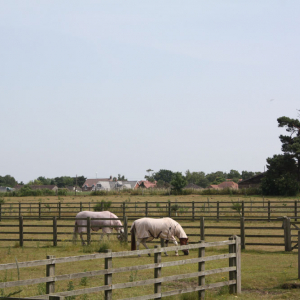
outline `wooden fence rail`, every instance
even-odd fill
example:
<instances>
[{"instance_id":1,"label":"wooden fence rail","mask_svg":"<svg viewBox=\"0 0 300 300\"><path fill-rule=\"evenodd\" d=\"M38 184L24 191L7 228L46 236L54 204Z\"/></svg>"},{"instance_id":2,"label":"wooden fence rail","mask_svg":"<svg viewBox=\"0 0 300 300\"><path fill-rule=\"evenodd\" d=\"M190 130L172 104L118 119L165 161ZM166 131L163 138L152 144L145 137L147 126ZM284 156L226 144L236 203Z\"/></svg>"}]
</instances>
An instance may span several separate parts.
<instances>
[{"instance_id":1,"label":"wooden fence rail","mask_svg":"<svg viewBox=\"0 0 300 300\"><path fill-rule=\"evenodd\" d=\"M0 270L6 270L20 268L40 266L46 266L46 277L16 281L0 282L0 289L12 287L23 286L35 284L46 283L47 291L47 295L41 295L30 297L30 299L49 299L49 296L73 296L98 292L105 291L105 299L112 299L112 295L115 290L120 289L149 285L154 285L154 293L149 295L127 298L122 300L153 299L159 299L163 297L198 291L199 299L204 299L205 294L205 290L225 286L229 286L230 293L241 293L241 264L240 237L234 236L228 240L208 243L203 241L199 243L191 245L167 247L162 248L157 246L153 249L139 250L135 251L113 252L107 249L105 253L93 254L89 255L57 258L47 255L47 259L27 262L19 262L18 266L14 263L0 265ZM95 259L105 259L105 269L92 271L87 271L78 273L59 275L55 275L55 266L60 263L74 262ZM55 292L55 283L62 280L68 280L78 278L99 276L97 275L104 275L104 285L95 287L62 292ZM113 268L112 263L112 259L134 256L145 254L154 254L154 264L138 265L117 268ZM114 274L131 271L146 270L151 270L155 270L153 279L126 282L113 284L112 279ZM172 251L198 249L198 257L189 259L162 262L162 253ZM162 292L161 287L165 282L198 277L198 286ZM166 267L187 265L188 264L198 264L198 272L161 277L161 270ZM229 263L229 267L205 270L205 262L224 259L228 259ZM223 273L229 272L229 279L225 281L206 284L205 279L208 275ZM208 247L216 247L228 245L228 253L219 255L205 256L205 250Z\"/></svg>"},{"instance_id":2,"label":"wooden fence rail","mask_svg":"<svg viewBox=\"0 0 300 300\"><path fill-rule=\"evenodd\" d=\"M177 216L186 217L193 220L198 219L202 216L218 220L245 217L248 219L266 219L270 221L284 215L293 218L298 218L299 209L298 200L292 201L239 201L226 202L212 201L207 197L207 201L187 202L119 202L109 203L99 202L100 210L109 210L115 213L120 217L126 216L136 218L147 217L158 217L167 216L172 217ZM80 211L87 210L93 210L97 203L93 202L83 202L71 203L65 202L43 203L27 203L21 202L15 203L11 202L0 204L0 219L11 218L15 218L21 216L34 216L40 218L55 216L59 219L62 217L73 216Z\"/></svg>"},{"instance_id":3,"label":"wooden fence rail","mask_svg":"<svg viewBox=\"0 0 300 300\"><path fill-rule=\"evenodd\" d=\"M201 217L199 223L193 220L188 221L184 218L173 218L181 223L184 222L183 228L185 229L191 243L201 240L213 240L217 238L223 238L231 234L237 235L241 237L241 246L243 250L248 246L271 246L282 247L286 251L291 251L297 247L297 242L294 238L293 232L298 229L299 222L292 221L286 217L272 221L271 225L266 226L266 221L253 221L252 219L240 218L240 220L230 222L223 220L212 224L211 220L205 221L205 217ZM60 243L72 241L71 237L73 233L74 225L74 219L68 218L57 219L57 217L48 218L48 224L44 224L45 220L38 221L39 224L32 224L33 218L28 218L20 216L18 223L12 223L11 220L2 221L0 225L0 241L12 242L10 241L18 242L21 247L26 243L33 242L51 242L54 247ZM128 242L130 234L127 229L131 227L126 217L122 220L125 234L125 241ZM91 232L90 226L87 226L87 242L90 243L91 237L99 234ZM38 229L40 231L29 231L28 228ZM70 225L66 224L66 220L72 222ZM228 224L222 226L223 221ZM11 230L16 228L16 232ZM37 217L35 220L39 220Z\"/></svg>"}]
</instances>

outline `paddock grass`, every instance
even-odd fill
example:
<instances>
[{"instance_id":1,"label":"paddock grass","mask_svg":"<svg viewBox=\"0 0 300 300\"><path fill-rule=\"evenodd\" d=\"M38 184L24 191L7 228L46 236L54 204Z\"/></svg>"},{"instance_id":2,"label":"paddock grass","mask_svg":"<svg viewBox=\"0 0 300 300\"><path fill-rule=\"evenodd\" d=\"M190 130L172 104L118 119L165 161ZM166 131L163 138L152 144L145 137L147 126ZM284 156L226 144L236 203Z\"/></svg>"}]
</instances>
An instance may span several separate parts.
<instances>
[{"instance_id":1,"label":"paddock grass","mask_svg":"<svg viewBox=\"0 0 300 300\"><path fill-rule=\"evenodd\" d=\"M238 296L228 294L228 289L224 287L206 292L206 299L299 299L299 290L290 290L282 289L281 286L286 283L300 283L297 277L297 252L289 253L278 251L271 251L267 250L246 250L242 252L242 294ZM57 247L34 245L30 247L0 247L0 264L6 263L28 261L46 258L47 255L54 255L58 257L74 256L97 252L101 246L108 247L114 251L122 251L130 249L114 240L109 242L105 241L103 243L93 242L91 246L83 246L65 243ZM104 268L104 259L72 263L56 264L56 275L96 270ZM153 270L146 271L130 272L113 275L113 283L118 283L153 278ZM114 299L138 296L142 294L151 294L153 290L153 285L137 288L132 288L113 291ZM153 258L144 255L140 258L136 257L120 258L113 259L113 267L120 267L153 263ZM91 278L72 280L74 290L101 285L105 282L103 276L98 276ZM40 267L21 268L19 276L20 280L45 276L45 266ZM197 265L187 265L187 266L163 268L162 276L193 272L197 271ZM197 285L197 278L163 284L163 291ZM45 284L26 287L20 287L23 291L16 296L25 297L42 293L45 289ZM18 280L18 274L17 270L0 271L0 281ZM228 274L224 273L213 276L207 276L206 283L211 283L228 279ZM228 260L214 262L206 262L206 269L224 267L228 266ZM206 256L228 252L226 248L215 248L206 248ZM56 292L64 291L71 287L69 281L56 282ZM76 299L103 299L103 293L76 296ZM168 257L162 256L162 261L180 260L184 258L181 253L179 257L170 252ZM191 294L177 296L164 299L193 299ZM18 288L10 288L0 291L3 295L18 290ZM197 251L190 251L190 258L197 257Z\"/></svg>"},{"instance_id":2,"label":"paddock grass","mask_svg":"<svg viewBox=\"0 0 300 300\"><path fill-rule=\"evenodd\" d=\"M286 283L300 285L298 278L298 251L284 252L284 246L246 246L246 250L242 251L242 295L228 295L228 288L220 288L206 292L206 299L300 299L299 289L285 289L281 287ZM67 241L72 238L73 222L60 220L58 224L70 225L68 228L58 228L58 232L67 232L59 235L58 247L52 247L52 242L36 241L24 241L24 247L20 249L18 241L9 242L1 241L0 246L0 264L45 259L47 255L54 255L58 257L64 257L88 254L97 252L100 248L109 248L113 251L122 251L131 249L129 245L120 244L113 235L108 243L107 239L102 243L98 242L99 234L92 234L92 245L83 247L78 240L76 246ZM131 203L135 202L156 201L160 203L178 200L176 202L207 201L208 196L210 201L228 202L241 200L262 201L262 197L230 196L215 195L211 196L192 195L182 196L136 196L121 194L120 195L98 196L68 196L9 198L4 199L6 203L12 203L18 201L29 203L40 202L44 204L56 202L69 203L106 201ZM104 260L89 261L56 265L56 275L104 269ZM56 282L56 292L103 285L104 279L102 275L93 278L79 279L73 280L71 285L69 281ZM233 234L239 234L239 229L226 229L222 227L238 225L238 221L229 220L217 222L216 220L206 220L206 225L216 225L221 227L214 229L206 229L205 234L223 233L228 237L206 237L207 241L225 240ZM146 271L130 272L113 275L113 283L118 283L153 278L153 270ZM133 288L118 290L113 292L114 299L139 296L153 293L153 285L140 288ZM133 265L153 263L153 257L142 256L142 258L134 257L113 259L113 267L121 267ZM45 266L41 267L21 268L19 276L21 280L45 276ZM283 231L278 222L264 222L259 225L266 230L253 230L253 234L275 234L282 235ZM21 287L22 293L13 296L25 297L45 293L45 284ZM197 278L163 284L163 291L197 285ZM197 265L189 265L164 269L161 276L197 271ZM0 282L18 280L18 274L16 270L0 271ZM40 227L24 227L24 232L31 231L41 232L41 238L52 238L52 228L47 229ZM163 299L188 300L197 299L197 293L169 297ZM206 269L228 266L228 260L206 263ZM1 236L1 238L9 238L13 236L18 240L18 234L11 234L15 231L19 231L17 227L7 227L0 229L11 233ZM103 293L76 296L76 299L103 299ZM217 280L228 280L228 274L207 277L206 282L211 283ZM223 254L228 249L208 248L205 255ZM265 201L275 201L280 203L286 200L299 200L295 198L286 198L266 197ZM29 224L52 225L52 220L31 220ZM162 256L162 261L176 260L186 258L182 256L175 257L173 253L169 253L169 257ZM183 227L188 226L199 226L199 220L194 222L186 221L180 221ZM274 242L283 243L283 238L263 238L264 242ZM7 288L0 291L0 295L6 295L20 288ZM18 220L7 220L3 219L1 224L18 225ZM199 233L201 229L186 229L187 234ZM260 238L247 238L246 241L260 242ZM27 234L23 237L27 239L38 238L34 235ZM197 257L197 251L190 251L190 258ZM190 237L190 241L197 242L199 237ZM278 225L278 231L266 229ZM43 206L43 213L47 214L47 206ZM245 226L256 225L254 221ZM165 211L161 211L161 216L165 215ZM30 220L24 220L24 226ZM156 244L152 243L148 246L152 247Z\"/></svg>"},{"instance_id":3,"label":"paddock grass","mask_svg":"<svg viewBox=\"0 0 300 300\"><path fill-rule=\"evenodd\" d=\"M299 285L297 263L297 251L285 252L279 247L247 246L246 250L242 252L242 296L228 295L228 288L225 287L206 292L206 299L299 299L299 289L283 289L282 285L286 283L295 283ZM123 251L130 250L130 245L120 244L113 235L109 241L105 238L101 244L98 240L99 234L92 234L93 243L89 246L81 246L79 240L75 246L69 241L72 237L72 227L62 229L62 231L70 232L62 236L63 241L58 243L58 247L52 247L52 242L34 241L25 241L23 249L19 247L17 242L1 242L0 249L0 264L43 259L48 255L54 255L58 257L76 256L98 252L100 248L108 248L114 251ZM104 268L104 259L56 265L56 275L96 270ZM104 279L102 275L91 278L73 280L71 286L69 281L56 282L56 291L64 291L71 288L76 289L103 285ZM146 271L129 272L113 275L113 283L118 283L153 278L153 270L144 270ZM143 294L151 294L153 290L153 285L137 288L132 288L113 291L114 299L139 296ZM149 258L145 255L140 258L136 257L120 258L113 259L113 267L121 267L133 265L153 263L153 257ZM20 280L45 276L45 266L20 269ZM197 285L197 278L194 278L163 284L163 291ZM197 264L163 269L162 276L193 272L197 271ZM25 297L45 292L45 284L26 287L21 287L20 297ZM16 270L0 271L0 281L18 280L18 274ZM224 267L228 266L228 260L214 262L206 262L206 269ZM228 273L207 277L206 282L211 283L228 279ZM220 249L215 247L206 249L206 255L213 255L227 252L227 248ZM76 299L103 299L103 293L76 296ZM176 257L170 252L168 257L162 256L162 261L176 260L186 258L181 255ZM219 222L209 221L208 225L219 224L225 226L234 226L235 221ZM233 229L229 230L221 229L211 231L215 233L225 231L228 236L239 233ZM193 293L164 299L193 299ZM0 291L0 295L6 295L20 288L7 288ZM44 228L34 227L34 231L40 231L42 237L46 237ZM206 241L223 240L228 238L207 237ZM40 224L50 222L45 220L35 221L31 220L30 223ZM197 257L197 251L190 251L190 258ZM183 226L193 225L198 222L182 222ZM150 248L159 243L157 239L155 243L149 243ZM13 224L14 220L5 220L4 223ZM187 233L193 233L195 229L186 229ZM266 228L275 224L265 222ZM190 239L196 242L198 238L194 237ZM70 221L61 221L70 225ZM16 229L8 227L12 231Z\"/></svg>"}]
</instances>

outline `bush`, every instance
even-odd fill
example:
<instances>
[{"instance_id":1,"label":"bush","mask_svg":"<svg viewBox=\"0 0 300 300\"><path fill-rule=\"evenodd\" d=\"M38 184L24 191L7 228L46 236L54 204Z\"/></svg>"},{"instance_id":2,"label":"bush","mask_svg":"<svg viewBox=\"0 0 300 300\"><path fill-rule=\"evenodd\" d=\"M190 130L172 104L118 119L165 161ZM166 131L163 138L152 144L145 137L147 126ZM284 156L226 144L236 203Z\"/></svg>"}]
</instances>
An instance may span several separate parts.
<instances>
[{"instance_id":1,"label":"bush","mask_svg":"<svg viewBox=\"0 0 300 300\"><path fill-rule=\"evenodd\" d=\"M108 210L111 206L112 202L110 201L106 201L102 200L101 202L97 202L94 206L94 208L93 206L94 211L103 211Z\"/></svg>"}]
</instances>

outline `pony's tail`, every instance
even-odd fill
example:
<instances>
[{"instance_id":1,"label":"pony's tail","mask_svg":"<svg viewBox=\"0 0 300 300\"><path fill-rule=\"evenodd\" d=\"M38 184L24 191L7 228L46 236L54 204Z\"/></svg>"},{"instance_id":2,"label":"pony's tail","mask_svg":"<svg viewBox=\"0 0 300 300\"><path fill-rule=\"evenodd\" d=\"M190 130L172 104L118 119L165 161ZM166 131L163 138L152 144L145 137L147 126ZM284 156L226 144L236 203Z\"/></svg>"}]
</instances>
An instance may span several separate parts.
<instances>
[{"instance_id":1,"label":"pony's tail","mask_svg":"<svg viewBox=\"0 0 300 300\"><path fill-rule=\"evenodd\" d=\"M131 251L136 250L136 245L135 230L135 226L134 223L131 229Z\"/></svg>"}]
</instances>

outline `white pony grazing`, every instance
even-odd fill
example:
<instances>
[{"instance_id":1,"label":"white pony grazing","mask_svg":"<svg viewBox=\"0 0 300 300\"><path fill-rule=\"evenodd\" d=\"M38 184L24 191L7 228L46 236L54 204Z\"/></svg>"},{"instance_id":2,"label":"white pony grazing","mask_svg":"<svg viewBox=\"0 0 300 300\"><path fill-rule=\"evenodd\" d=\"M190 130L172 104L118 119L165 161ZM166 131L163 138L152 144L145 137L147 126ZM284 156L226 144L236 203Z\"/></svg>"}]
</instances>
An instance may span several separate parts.
<instances>
[{"instance_id":1,"label":"white pony grazing","mask_svg":"<svg viewBox=\"0 0 300 300\"><path fill-rule=\"evenodd\" d=\"M109 226L121 226L119 227L114 227L114 228L118 233L117 238L121 241L124 237L124 231L122 223L115 214L108 211L95 212L89 211L82 211L77 214L76 217L73 238L75 242L77 238L77 233L79 233L83 246L85 243L83 237L83 233L87 233L87 219L85 218L91 217L91 228L93 231L97 231L102 228L102 233L100 237L101 241L105 233L109 240L109 235L113 230L113 228ZM117 219L115 220L93 220L93 218L106 218ZM84 218L83 221L79 219ZM80 227L84 225L86 227ZM102 227L107 226L109 227Z\"/></svg>"},{"instance_id":2,"label":"white pony grazing","mask_svg":"<svg viewBox=\"0 0 300 300\"><path fill-rule=\"evenodd\" d=\"M149 249L147 245L146 246L146 241L150 241L156 238L163 238L166 242L166 248L170 239L177 247L178 245L175 237L179 238L180 242L180 245L188 245L188 238L185 232L179 223L174 220L170 218L152 219L154 218L142 218L133 222L131 229L131 250L138 250L141 242L145 248ZM184 254L187 255L189 254L189 250L183 250ZM175 255L178 256L178 251L175 251Z\"/></svg>"}]
</instances>

